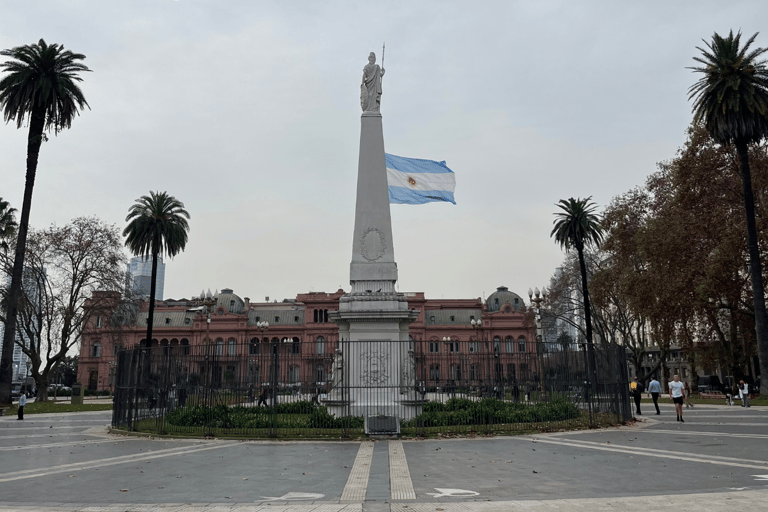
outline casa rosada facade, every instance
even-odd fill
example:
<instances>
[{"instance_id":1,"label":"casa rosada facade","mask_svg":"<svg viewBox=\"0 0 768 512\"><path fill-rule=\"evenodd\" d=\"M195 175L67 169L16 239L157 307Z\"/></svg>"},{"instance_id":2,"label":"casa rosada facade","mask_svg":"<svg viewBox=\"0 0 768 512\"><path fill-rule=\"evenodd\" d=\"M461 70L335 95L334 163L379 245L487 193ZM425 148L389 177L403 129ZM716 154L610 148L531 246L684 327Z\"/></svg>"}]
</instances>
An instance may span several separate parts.
<instances>
[{"instance_id":1,"label":"casa rosada facade","mask_svg":"<svg viewBox=\"0 0 768 512\"><path fill-rule=\"evenodd\" d=\"M329 312L336 311L344 291L304 293L283 301L253 303L246 297L241 299L230 289L224 289L216 296L201 298L157 301L154 315L152 347L167 347L184 352L186 347L201 347L208 344L214 345L217 353L244 357L250 353L269 353L253 345L283 341L279 350L294 354L305 351L315 357L300 358L300 365L291 369L292 379L298 381L330 380L330 363L339 341L339 329L329 318ZM407 293L409 308L418 311L418 317L409 325L414 355L422 358L428 368L428 380L438 383L463 381L476 385L501 379L505 382L523 382L535 373L536 357L531 357L536 351L534 322L521 297L504 287L500 287L486 299L426 299L423 292ZM131 307L122 302L119 292L101 292L99 299L108 306L91 318L82 334L78 373L78 381L92 390L109 390L113 388L117 354L120 349L146 346L147 302ZM493 352L493 369L481 356Z\"/></svg>"}]
</instances>

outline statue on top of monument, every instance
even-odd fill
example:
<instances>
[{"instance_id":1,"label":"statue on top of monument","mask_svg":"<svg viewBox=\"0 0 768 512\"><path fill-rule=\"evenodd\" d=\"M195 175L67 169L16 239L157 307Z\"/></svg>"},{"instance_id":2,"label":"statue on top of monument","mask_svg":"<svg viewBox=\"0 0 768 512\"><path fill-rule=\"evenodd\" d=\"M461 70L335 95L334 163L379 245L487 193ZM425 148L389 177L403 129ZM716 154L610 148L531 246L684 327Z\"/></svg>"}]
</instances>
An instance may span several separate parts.
<instances>
[{"instance_id":1,"label":"statue on top of monument","mask_svg":"<svg viewBox=\"0 0 768 512\"><path fill-rule=\"evenodd\" d=\"M381 80L384 75L385 70L376 64L376 57L374 52L371 52L368 58L369 63L364 67L361 88L361 107L364 112L379 112L382 91Z\"/></svg>"}]
</instances>

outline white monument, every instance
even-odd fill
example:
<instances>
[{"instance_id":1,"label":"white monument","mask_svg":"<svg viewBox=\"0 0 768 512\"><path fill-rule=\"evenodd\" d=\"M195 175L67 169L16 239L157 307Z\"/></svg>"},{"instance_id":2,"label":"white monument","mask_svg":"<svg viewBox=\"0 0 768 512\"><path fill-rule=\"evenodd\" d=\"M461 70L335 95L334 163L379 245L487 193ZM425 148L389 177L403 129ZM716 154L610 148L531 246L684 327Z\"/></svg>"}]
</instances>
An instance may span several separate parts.
<instances>
[{"instance_id":1,"label":"white monument","mask_svg":"<svg viewBox=\"0 0 768 512\"><path fill-rule=\"evenodd\" d=\"M336 416L363 416L366 420L366 432L399 431L399 420L412 418L421 412L422 401L417 393L414 356L409 340L409 324L417 317L418 311L408 309L407 297L395 291L397 268L394 256L384 143L380 109L382 68L376 64L375 53L370 53L368 65L364 66L361 90L361 104L362 110L355 220L350 271L351 292L340 299L339 311L328 314L339 326L341 354L334 361L334 371L342 374L333 376L334 387L325 402L330 413Z\"/></svg>"}]
</instances>

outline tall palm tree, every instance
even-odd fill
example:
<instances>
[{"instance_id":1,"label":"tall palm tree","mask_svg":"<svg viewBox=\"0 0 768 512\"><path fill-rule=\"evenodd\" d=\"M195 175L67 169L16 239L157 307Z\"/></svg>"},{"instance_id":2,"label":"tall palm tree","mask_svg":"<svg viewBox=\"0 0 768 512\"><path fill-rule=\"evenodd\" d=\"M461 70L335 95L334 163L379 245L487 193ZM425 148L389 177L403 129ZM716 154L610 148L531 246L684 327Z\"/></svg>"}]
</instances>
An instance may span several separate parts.
<instances>
[{"instance_id":1,"label":"tall palm tree","mask_svg":"<svg viewBox=\"0 0 768 512\"><path fill-rule=\"evenodd\" d=\"M0 196L0 248L5 252L7 252L9 246L7 241L16 233L17 224L14 215L16 211L16 208L11 208L9 202L3 200Z\"/></svg>"},{"instance_id":2,"label":"tall palm tree","mask_svg":"<svg viewBox=\"0 0 768 512\"><path fill-rule=\"evenodd\" d=\"M150 196L141 196L130 209L126 220L130 224L124 229L123 234L126 238L125 244L134 255L146 258L151 255L152 259L151 284L146 341L147 346L151 346L155 304L157 265L159 254L166 254L171 258L184 250L188 239L189 226L187 221L190 217L182 202L164 192L150 192Z\"/></svg>"},{"instance_id":3,"label":"tall palm tree","mask_svg":"<svg viewBox=\"0 0 768 512\"><path fill-rule=\"evenodd\" d=\"M591 311L588 289L586 266L584 258L584 249L591 245L597 247L602 243L604 231L600 219L593 213L596 207L590 197L583 199L574 199L562 200L556 205L563 211L555 213L556 218L553 222L554 226L550 236L554 237L556 242L567 252L575 248L578 255L582 286L587 347L591 381L595 382L596 363L594 355L594 347L592 334Z\"/></svg>"},{"instance_id":4,"label":"tall palm tree","mask_svg":"<svg viewBox=\"0 0 768 512\"><path fill-rule=\"evenodd\" d=\"M768 71L765 60L757 59L768 50L764 48L749 49L756 37L757 32L741 46L740 42L741 32L735 34L731 31L726 39L715 33L710 44L704 41L708 49L697 48L703 55L693 57L701 66L688 68L703 75L689 90L689 99L693 99L694 122L703 124L717 143L724 145L733 144L738 154L743 188L744 207L747 223L747 239L752 283L756 333L760 358L761 375L768 375L768 319L766 312L760 253L755 218L755 209L748 150L748 146L768 136ZM761 394L768 395L768 385L761 387Z\"/></svg>"},{"instance_id":5,"label":"tall palm tree","mask_svg":"<svg viewBox=\"0 0 768 512\"><path fill-rule=\"evenodd\" d=\"M0 81L0 105L6 122L15 121L19 129L27 119L29 126L27 148L26 181L8 303L2 353L0 361L0 405L10 401L12 351L15 334L18 303L21 294L22 274L33 188L37 169L39 152L45 131L52 129L56 133L65 128L70 128L74 117L88 104L77 82L83 81L77 73L91 71L81 62L86 56L74 53L57 44L49 45L41 38L38 43L0 51L0 55L10 59L0 64L6 73Z\"/></svg>"}]
</instances>

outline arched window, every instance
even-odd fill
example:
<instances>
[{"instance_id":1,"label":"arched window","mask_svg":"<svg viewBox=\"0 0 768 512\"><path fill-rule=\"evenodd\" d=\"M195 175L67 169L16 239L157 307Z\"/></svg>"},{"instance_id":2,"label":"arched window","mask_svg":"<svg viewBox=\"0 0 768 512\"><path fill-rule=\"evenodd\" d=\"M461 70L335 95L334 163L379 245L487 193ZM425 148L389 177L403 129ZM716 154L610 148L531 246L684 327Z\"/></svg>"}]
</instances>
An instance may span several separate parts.
<instances>
[{"instance_id":1,"label":"arched window","mask_svg":"<svg viewBox=\"0 0 768 512\"><path fill-rule=\"evenodd\" d=\"M505 345L506 353L513 353L514 351L514 344L513 339L510 335L505 338Z\"/></svg>"},{"instance_id":2,"label":"arched window","mask_svg":"<svg viewBox=\"0 0 768 512\"><path fill-rule=\"evenodd\" d=\"M300 354L301 352L301 344L298 338L294 337L291 341L290 350L291 354Z\"/></svg>"},{"instance_id":3,"label":"arched window","mask_svg":"<svg viewBox=\"0 0 768 512\"><path fill-rule=\"evenodd\" d=\"M180 344L182 348L182 354L185 355L189 355L190 351L189 343L188 339L184 338L180 341Z\"/></svg>"},{"instance_id":4,"label":"arched window","mask_svg":"<svg viewBox=\"0 0 768 512\"><path fill-rule=\"evenodd\" d=\"M215 355L219 356L223 355L223 346L224 344L223 339L219 338L216 341L216 350Z\"/></svg>"},{"instance_id":5,"label":"arched window","mask_svg":"<svg viewBox=\"0 0 768 512\"><path fill-rule=\"evenodd\" d=\"M250 340L249 347L249 355L258 355L260 352L259 339L257 338L253 338Z\"/></svg>"},{"instance_id":6,"label":"arched window","mask_svg":"<svg viewBox=\"0 0 768 512\"><path fill-rule=\"evenodd\" d=\"M521 336L518 341L518 352L522 353L526 352L526 341L525 337Z\"/></svg>"},{"instance_id":7,"label":"arched window","mask_svg":"<svg viewBox=\"0 0 768 512\"><path fill-rule=\"evenodd\" d=\"M325 367L323 364L318 364L316 367L316 382L319 384L324 383L326 380Z\"/></svg>"},{"instance_id":8,"label":"arched window","mask_svg":"<svg viewBox=\"0 0 768 512\"><path fill-rule=\"evenodd\" d=\"M325 352L325 340L323 336L318 336L316 340L316 353L319 354L324 354Z\"/></svg>"},{"instance_id":9,"label":"arched window","mask_svg":"<svg viewBox=\"0 0 768 512\"><path fill-rule=\"evenodd\" d=\"M313 311L313 319L315 323L318 323L318 310L316 309L314 310Z\"/></svg>"},{"instance_id":10,"label":"arched window","mask_svg":"<svg viewBox=\"0 0 768 512\"><path fill-rule=\"evenodd\" d=\"M93 343L92 350L92 357L100 357L101 355L101 346L100 342L97 341Z\"/></svg>"},{"instance_id":11,"label":"arched window","mask_svg":"<svg viewBox=\"0 0 768 512\"><path fill-rule=\"evenodd\" d=\"M323 311L323 322L326 323L328 322L328 311L329 310L325 309Z\"/></svg>"},{"instance_id":12,"label":"arched window","mask_svg":"<svg viewBox=\"0 0 768 512\"><path fill-rule=\"evenodd\" d=\"M499 336L495 336L493 340L493 350L494 354L500 354L501 350L501 339Z\"/></svg>"},{"instance_id":13,"label":"arched window","mask_svg":"<svg viewBox=\"0 0 768 512\"><path fill-rule=\"evenodd\" d=\"M236 355L236 341L233 337L228 340L228 356L232 356Z\"/></svg>"},{"instance_id":14,"label":"arched window","mask_svg":"<svg viewBox=\"0 0 768 512\"><path fill-rule=\"evenodd\" d=\"M294 384L300 382L300 369L298 365L292 365L289 369L289 383Z\"/></svg>"}]
</instances>

